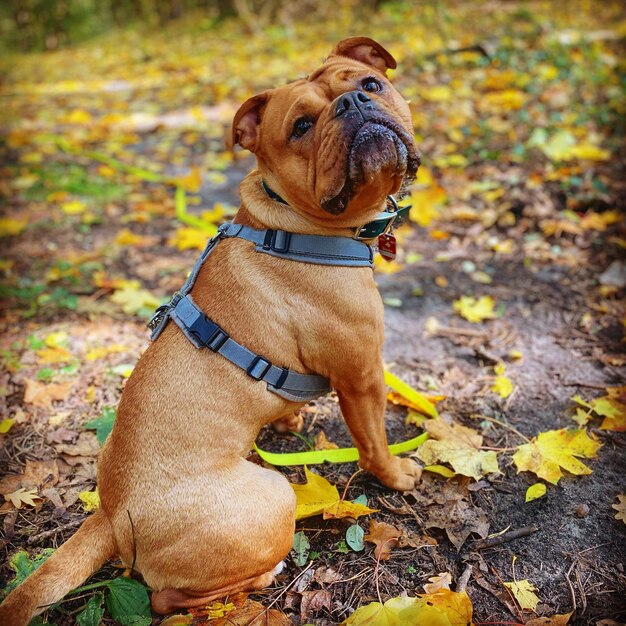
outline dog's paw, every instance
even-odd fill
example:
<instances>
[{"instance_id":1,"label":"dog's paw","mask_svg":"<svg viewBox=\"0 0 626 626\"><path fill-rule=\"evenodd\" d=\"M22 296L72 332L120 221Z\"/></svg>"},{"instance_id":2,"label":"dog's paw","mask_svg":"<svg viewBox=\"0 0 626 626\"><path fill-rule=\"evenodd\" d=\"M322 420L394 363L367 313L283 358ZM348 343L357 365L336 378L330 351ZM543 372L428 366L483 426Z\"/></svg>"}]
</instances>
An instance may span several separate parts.
<instances>
[{"instance_id":1,"label":"dog's paw","mask_svg":"<svg viewBox=\"0 0 626 626\"><path fill-rule=\"evenodd\" d=\"M393 489L400 491L409 491L415 488L421 479L422 469L414 460L407 458L392 457L393 461L392 465L388 469L384 476L379 477L382 483Z\"/></svg>"}]
</instances>

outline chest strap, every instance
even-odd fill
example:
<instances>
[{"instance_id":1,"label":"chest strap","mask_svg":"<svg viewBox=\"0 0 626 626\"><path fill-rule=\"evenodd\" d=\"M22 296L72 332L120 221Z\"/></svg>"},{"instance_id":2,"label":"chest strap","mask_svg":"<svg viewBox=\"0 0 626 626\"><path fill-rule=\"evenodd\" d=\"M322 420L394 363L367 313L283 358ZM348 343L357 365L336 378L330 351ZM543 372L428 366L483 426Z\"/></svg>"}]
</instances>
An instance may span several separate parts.
<instances>
[{"instance_id":1,"label":"chest strap","mask_svg":"<svg viewBox=\"0 0 626 626\"><path fill-rule=\"evenodd\" d=\"M357 267L373 267L373 252L366 243L346 237L332 237L300 234L277 230L258 230L240 224L226 223L219 228L216 236L210 239L184 284L168 303L159 307L148 324L153 342L157 339L171 318L195 347L201 349L206 347L218 353L245 371L254 380L266 382L269 390L291 401L309 401L327 393L331 390L330 382L324 377L314 374L303 374L275 365L233 340L223 329L204 314L194 302L190 294L202 266L215 247L223 239L236 237L254 243L256 251L289 260L315 264Z\"/></svg>"}]
</instances>

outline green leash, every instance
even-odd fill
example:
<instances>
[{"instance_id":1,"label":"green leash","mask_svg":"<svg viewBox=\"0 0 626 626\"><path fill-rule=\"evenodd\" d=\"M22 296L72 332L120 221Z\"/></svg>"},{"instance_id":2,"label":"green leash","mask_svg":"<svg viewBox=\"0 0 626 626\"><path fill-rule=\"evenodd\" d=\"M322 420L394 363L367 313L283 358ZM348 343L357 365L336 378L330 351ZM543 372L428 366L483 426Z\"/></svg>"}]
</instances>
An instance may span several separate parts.
<instances>
[{"instance_id":1,"label":"green leash","mask_svg":"<svg viewBox=\"0 0 626 626\"><path fill-rule=\"evenodd\" d=\"M254 444L254 449L264 461L272 465L283 466L320 464L325 462L336 463L342 463L358 461L359 455L357 448L352 447L346 448L287 453L275 453L262 450ZM424 433L409 440L389 446L389 451L394 455L410 451L415 449L425 442L429 437L428 433Z\"/></svg>"}]
</instances>

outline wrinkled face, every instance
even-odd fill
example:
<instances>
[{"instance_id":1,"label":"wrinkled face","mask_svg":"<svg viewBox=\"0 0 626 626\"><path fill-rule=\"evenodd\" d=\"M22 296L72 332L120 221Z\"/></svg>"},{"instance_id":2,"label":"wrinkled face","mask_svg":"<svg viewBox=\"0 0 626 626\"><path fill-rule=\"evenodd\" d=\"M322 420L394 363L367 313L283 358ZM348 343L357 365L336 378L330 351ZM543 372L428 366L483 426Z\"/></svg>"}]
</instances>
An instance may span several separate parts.
<instances>
[{"instance_id":1,"label":"wrinkled face","mask_svg":"<svg viewBox=\"0 0 626 626\"><path fill-rule=\"evenodd\" d=\"M397 192L405 179L413 179L419 164L419 157L414 143L410 112L407 103L391 85L384 73L387 67L395 67L395 62L388 52L370 39L354 38L340 43L322 66L306 78L252 98L242 106L234 121L234 141L256 153L259 169L266 183L293 207L319 220L339 220L344 224L358 223L360 216L373 209L379 210L386 196Z\"/></svg>"}]
</instances>

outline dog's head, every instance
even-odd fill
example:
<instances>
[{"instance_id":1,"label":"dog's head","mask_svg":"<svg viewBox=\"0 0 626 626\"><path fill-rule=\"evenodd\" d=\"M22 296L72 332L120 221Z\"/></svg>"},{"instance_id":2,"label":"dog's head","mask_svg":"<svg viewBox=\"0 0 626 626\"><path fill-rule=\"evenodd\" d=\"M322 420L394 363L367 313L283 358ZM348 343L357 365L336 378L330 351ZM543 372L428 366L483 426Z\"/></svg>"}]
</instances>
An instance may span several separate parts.
<instances>
[{"instance_id":1,"label":"dog's head","mask_svg":"<svg viewBox=\"0 0 626 626\"><path fill-rule=\"evenodd\" d=\"M405 180L414 178L420 161L414 142L410 112L407 103L386 78L386 70L396 68L396 62L389 52L370 38L358 37L341 41L321 66L306 78L252 97L240 107L233 121L233 142L255 153L260 173L267 184L293 207L319 221L335 220L343 225L358 224L359 218L373 210L379 210L386 196L397 192Z\"/></svg>"}]
</instances>

